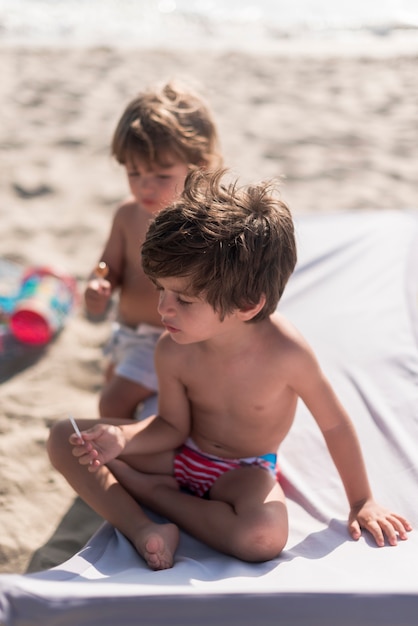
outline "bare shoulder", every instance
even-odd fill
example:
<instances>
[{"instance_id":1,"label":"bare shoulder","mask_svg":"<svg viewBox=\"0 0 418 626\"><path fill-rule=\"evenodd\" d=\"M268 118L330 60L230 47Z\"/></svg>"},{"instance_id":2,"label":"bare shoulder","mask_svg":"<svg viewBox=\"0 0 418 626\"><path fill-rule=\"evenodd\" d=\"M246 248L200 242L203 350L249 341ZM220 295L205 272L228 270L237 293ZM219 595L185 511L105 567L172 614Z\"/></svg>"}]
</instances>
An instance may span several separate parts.
<instances>
[{"instance_id":1,"label":"bare shoulder","mask_svg":"<svg viewBox=\"0 0 418 626\"><path fill-rule=\"evenodd\" d=\"M289 320L279 313L276 313L270 318L272 326L272 342L278 350L278 358L291 370L299 371L307 367L316 367L317 365L315 354L308 342L302 334Z\"/></svg>"},{"instance_id":2,"label":"bare shoulder","mask_svg":"<svg viewBox=\"0 0 418 626\"><path fill-rule=\"evenodd\" d=\"M163 332L158 341L155 350L155 357L157 366L169 369L176 368L172 371L177 371L183 361L187 361L188 347L186 346L178 345L171 337L169 333L167 331Z\"/></svg>"},{"instance_id":3,"label":"bare shoulder","mask_svg":"<svg viewBox=\"0 0 418 626\"><path fill-rule=\"evenodd\" d=\"M114 221L119 223L128 225L137 218L137 216L141 211L136 200L131 196L125 199L117 205L114 215Z\"/></svg>"},{"instance_id":4,"label":"bare shoulder","mask_svg":"<svg viewBox=\"0 0 418 626\"><path fill-rule=\"evenodd\" d=\"M281 343L283 348L294 349L301 349L303 350L308 347L307 342L300 331L285 317L276 311L270 318L272 329L272 334L276 339L276 341Z\"/></svg>"}]
</instances>

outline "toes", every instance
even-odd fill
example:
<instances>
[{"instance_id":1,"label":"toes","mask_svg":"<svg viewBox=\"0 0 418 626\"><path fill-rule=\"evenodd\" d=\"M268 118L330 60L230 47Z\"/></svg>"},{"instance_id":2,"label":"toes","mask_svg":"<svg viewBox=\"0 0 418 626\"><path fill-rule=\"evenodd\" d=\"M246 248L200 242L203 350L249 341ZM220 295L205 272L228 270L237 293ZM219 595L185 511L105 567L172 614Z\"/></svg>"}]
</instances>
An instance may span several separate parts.
<instances>
[{"instance_id":1,"label":"toes","mask_svg":"<svg viewBox=\"0 0 418 626\"><path fill-rule=\"evenodd\" d=\"M145 553L144 557L148 565L154 570L167 569L172 567L173 561L171 554L169 554L163 540L158 536L151 536L146 543L145 548Z\"/></svg>"}]
</instances>

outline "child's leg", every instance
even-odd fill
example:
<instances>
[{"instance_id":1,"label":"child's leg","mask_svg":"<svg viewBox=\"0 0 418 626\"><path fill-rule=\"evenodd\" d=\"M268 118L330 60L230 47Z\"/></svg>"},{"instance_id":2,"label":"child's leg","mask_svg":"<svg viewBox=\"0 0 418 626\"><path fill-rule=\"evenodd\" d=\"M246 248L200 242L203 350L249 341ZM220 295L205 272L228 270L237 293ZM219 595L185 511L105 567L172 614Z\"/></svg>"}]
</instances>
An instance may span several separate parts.
<instances>
[{"instance_id":1,"label":"child's leg","mask_svg":"<svg viewBox=\"0 0 418 626\"><path fill-rule=\"evenodd\" d=\"M154 365L154 351L162 330L154 327L149 327L145 324L134 330L123 325L118 325L113 329L112 336L106 349L109 360L106 376L106 381L99 402L99 413L102 418L134 419L138 406L150 397L154 396L158 387L158 382Z\"/></svg>"},{"instance_id":2,"label":"child's leg","mask_svg":"<svg viewBox=\"0 0 418 626\"><path fill-rule=\"evenodd\" d=\"M230 471L220 477L211 489L209 501L177 490L160 477L140 473L121 461L111 462L112 470L124 486L136 497L156 512L166 517L203 542L220 551L247 561L265 561L277 557L285 546L288 536L288 520L284 494L280 486L266 470L254 467L246 467Z\"/></svg>"},{"instance_id":3,"label":"child's leg","mask_svg":"<svg viewBox=\"0 0 418 626\"><path fill-rule=\"evenodd\" d=\"M140 554L151 568L156 570L170 568L173 564L174 554L178 544L179 537L178 528L173 524L156 524L146 516L139 505L105 465L96 472L91 474L85 466L80 465L77 459L72 455L72 447L68 440L73 431L69 419L53 425L48 442L48 452L52 463L56 469L62 473L69 483L85 502L100 515L121 531L132 543ZM84 420L79 422L80 429L84 430L96 424L97 420ZM160 469L163 473L165 469L164 462ZM172 477L167 477L167 481L172 481Z\"/></svg>"},{"instance_id":4,"label":"child's leg","mask_svg":"<svg viewBox=\"0 0 418 626\"><path fill-rule=\"evenodd\" d=\"M137 407L150 397L155 395L155 391L149 389L140 384L119 376L115 375L113 377L109 377L102 390L99 402L99 409L100 417L105 418L114 418L128 420L134 419Z\"/></svg>"}]
</instances>

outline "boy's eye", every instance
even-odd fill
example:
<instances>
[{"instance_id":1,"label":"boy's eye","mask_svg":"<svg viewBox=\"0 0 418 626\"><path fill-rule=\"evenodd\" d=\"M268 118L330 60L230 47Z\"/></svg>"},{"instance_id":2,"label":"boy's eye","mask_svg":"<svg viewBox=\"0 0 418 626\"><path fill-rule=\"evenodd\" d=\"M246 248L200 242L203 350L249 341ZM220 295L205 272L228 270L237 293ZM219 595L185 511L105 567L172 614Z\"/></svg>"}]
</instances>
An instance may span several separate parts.
<instances>
[{"instance_id":1,"label":"boy's eye","mask_svg":"<svg viewBox=\"0 0 418 626\"><path fill-rule=\"evenodd\" d=\"M194 302L184 300L180 297L178 297L177 300L180 305L190 305Z\"/></svg>"}]
</instances>

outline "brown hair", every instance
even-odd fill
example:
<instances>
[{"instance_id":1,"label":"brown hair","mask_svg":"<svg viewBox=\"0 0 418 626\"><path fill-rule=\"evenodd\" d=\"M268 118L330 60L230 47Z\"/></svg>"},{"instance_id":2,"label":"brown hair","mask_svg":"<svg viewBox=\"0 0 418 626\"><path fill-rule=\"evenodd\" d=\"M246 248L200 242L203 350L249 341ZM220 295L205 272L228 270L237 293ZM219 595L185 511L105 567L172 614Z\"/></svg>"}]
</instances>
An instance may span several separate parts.
<instances>
[{"instance_id":1,"label":"brown hair","mask_svg":"<svg viewBox=\"0 0 418 626\"><path fill-rule=\"evenodd\" d=\"M113 136L111 148L112 154L120 164L126 164L129 159L136 158L144 159L148 163L157 163L164 166L168 156L173 156L190 165L209 167L219 167L222 162L219 151L217 131L211 113L202 99L191 90L170 82L162 87L141 93L128 104L118 123Z\"/></svg>"},{"instance_id":2,"label":"brown hair","mask_svg":"<svg viewBox=\"0 0 418 626\"><path fill-rule=\"evenodd\" d=\"M186 179L184 190L180 199L156 216L150 226L142 250L142 262L145 273L154 281L164 277L186 277L190 279L189 292L194 295L201 295L223 317L234 310L257 304L264 294L266 300L265 305L252 321L264 319L274 311L295 266L297 258L293 221L288 206L277 197L273 183L263 183L238 189L236 182L223 186L222 179L226 170L211 172L197 170L190 173Z\"/></svg>"}]
</instances>

